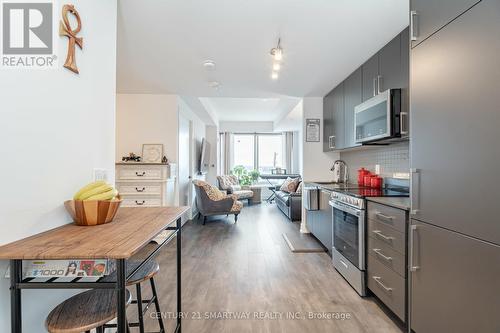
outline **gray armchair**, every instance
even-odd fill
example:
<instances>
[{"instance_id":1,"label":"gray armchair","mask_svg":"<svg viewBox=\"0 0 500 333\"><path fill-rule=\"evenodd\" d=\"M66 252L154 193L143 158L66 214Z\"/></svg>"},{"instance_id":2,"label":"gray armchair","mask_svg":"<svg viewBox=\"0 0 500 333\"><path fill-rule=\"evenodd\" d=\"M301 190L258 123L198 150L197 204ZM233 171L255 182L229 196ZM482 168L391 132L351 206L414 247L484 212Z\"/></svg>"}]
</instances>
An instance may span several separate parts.
<instances>
[{"instance_id":1,"label":"gray armchair","mask_svg":"<svg viewBox=\"0 0 500 333\"><path fill-rule=\"evenodd\" d=\"M195 187L196 195L196 204L199 211L199 217L203 216L203 225L206 222L207 216L222 215L227 215L231 214L235 216L235 223L237 221L238 216L244 204L238 201L236 195L224 195L217 187L213 186L206 182L199 180L194 180L193 183Z\"/></svg>"}]
</instances>

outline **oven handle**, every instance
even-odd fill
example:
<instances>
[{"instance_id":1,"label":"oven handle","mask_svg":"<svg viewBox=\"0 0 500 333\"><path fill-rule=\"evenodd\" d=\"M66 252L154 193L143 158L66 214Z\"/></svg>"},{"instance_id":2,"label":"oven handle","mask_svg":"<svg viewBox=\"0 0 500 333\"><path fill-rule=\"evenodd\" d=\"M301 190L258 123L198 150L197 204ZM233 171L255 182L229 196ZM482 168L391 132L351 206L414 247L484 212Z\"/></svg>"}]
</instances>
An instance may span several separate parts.
<instances>
[{"instance_id":1,"label":"oven handle","mask_svg":"<svg viewBox=\"0 0 500 333\"><path fill-rule=\"evenodd\" d=\"M350 207L346 205L339 203L333 200L329 200L329 205L341 211L346 212L359 217L360 216L362 211L353 207Z\"/></svg>"}]
</instances>

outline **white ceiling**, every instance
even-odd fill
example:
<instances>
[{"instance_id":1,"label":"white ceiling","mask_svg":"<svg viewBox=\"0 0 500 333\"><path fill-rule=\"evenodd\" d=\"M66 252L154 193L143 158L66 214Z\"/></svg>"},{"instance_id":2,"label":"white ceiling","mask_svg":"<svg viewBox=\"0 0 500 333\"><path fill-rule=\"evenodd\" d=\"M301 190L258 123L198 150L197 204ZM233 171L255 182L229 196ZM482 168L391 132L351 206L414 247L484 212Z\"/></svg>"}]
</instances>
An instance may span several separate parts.
<instances>
[{"instance_id":1,"label":"white ceiling","mask_svg":"<svg viewBox=\"0 0 500 333\"><path fill-rule=\"evenodd\" d=\"M278 117L279 109L271 111L266 103L272 104L275 98L313 96L323 96L373 54L408 25L408 1L398 0L302 0L171 0L167 1L149 0L120 0L118 18L118 46L117 91L121 93L169 93L197 97L217 97L204 103L213 105L220 120L234 118L234 109L251 110L255 121L259 117L269 118L270 111ZM283 64L279 79L275 81L270 78L272 61L269 51L276 43L280 36L284 53ZM215 61L217 66L215 71L207 72L201 64L208 59ZM207 81L219 81L221 86L218 90L208 87ZM227 101L220 101L220 97L233 98ZM260 98L269 98L265 104Z\"/></svg>"},{"instance_id":2,"label":"white ceiling","mask_svg":"<svg viewBox=\"0 0 500 333\"><path fill-rule=\"evenodd\" d=\"M220 97L206 98L204 97L199 99L207 110L213 110L217 115L219 120L224 121L273 121L278 118L283 117L300 102L300 98L281 97L283 98L240 98Z\"/></svg>"}]
</instances>

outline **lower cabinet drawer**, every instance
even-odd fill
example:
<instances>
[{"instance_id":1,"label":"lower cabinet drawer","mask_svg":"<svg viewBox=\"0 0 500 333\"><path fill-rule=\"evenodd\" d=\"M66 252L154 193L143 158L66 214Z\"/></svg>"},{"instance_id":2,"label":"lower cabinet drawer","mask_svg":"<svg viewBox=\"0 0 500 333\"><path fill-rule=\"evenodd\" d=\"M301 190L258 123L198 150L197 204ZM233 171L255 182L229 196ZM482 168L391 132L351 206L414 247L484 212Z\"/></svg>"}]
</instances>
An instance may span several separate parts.
<instances>
[{"instance_id":1,"label":"lower cabinet drawer","mask_svg":"<svg viewBox=\"0 0 500 333\"><path fill-rule=\"evenodd\" d=\"M124 184L117 184L117 189L121 195L129 195L133 194L138 195L142 194L143 195L160 195L162 186L159 184L136 183L131 184L127 183L128 184L122 183Z\"/></svg>"},{"instance_id":2,"label":"lower cabinet drawer","mask_svg":"<svg viewBox=\"0 0 500 333\"><path fill-rule=\"evenodd\" d=\"M159 207L162 205L160 197L124 197L123 199L122 206L125 207Z\"/></svg>"},{"instance_id":3,"label":"lower cabinet drawer","mask_svg":"<svg viewBox=\"0 0 500 333\"><path fill-rule=\"evenodd\" d=\"M405 276L405 255L398 252L393 249L385 243L379 240L372 237L368 237L368 248L367 252L373 256L375 261L377 260L384 265L397 273L404 278Z\"/></svg>"},{"instance_id":4,"label":"lower cabinet drawer","mask_svg":"<svg viewBox=\"0 0 500 333\"><path fill-rule=\"evenodd\" d=\"M368 262L367 287L390 309L402 320L405 321L405 308L406 298L405 294L406 280L396 273L382 264L379 260L371 254L367 256Z\"/></svg>"},{"instance_id":5,"label":"lower cabinet drawer","mask_svg":"<svg viewBox=\"0 0 500 333\"><path fill-rule=\"evenodd\" d=\"M399 253L404 254L406 251L406 243L405 234L402 233L386 225L385 223L374 220L368 219L368 236L374 238L383 242Z\"/></svg>"}]
</instances>

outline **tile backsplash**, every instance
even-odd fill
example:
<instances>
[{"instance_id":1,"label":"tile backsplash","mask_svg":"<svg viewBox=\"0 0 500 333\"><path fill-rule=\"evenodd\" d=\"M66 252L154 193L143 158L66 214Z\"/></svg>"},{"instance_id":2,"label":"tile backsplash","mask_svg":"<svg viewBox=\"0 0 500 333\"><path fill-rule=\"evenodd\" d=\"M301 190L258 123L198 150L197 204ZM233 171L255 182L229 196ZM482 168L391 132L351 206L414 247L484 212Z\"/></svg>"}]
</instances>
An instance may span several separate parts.
<instances>
[{"instance_id":1,"label":"tile backsplash","mask_svg":"<svg viewBox=\"0 0 500 333\"><path fill-rule=\"evenodd\" d=\"M403 142L386 146L374 147L367 147L362 149L345 152L341 152L340 155L341 159L347 163L351 179L357 176L357 170L363 167L375 173L375 165L380 165L380 174L384 177L392 177L394 173L409 173L410 168L409 157L409 142Z\"/></svg>"}]
</instances>

